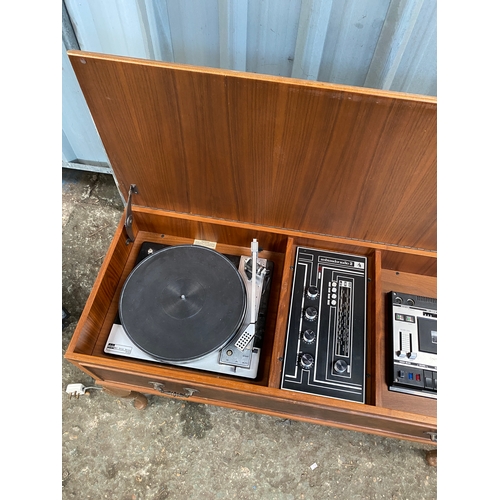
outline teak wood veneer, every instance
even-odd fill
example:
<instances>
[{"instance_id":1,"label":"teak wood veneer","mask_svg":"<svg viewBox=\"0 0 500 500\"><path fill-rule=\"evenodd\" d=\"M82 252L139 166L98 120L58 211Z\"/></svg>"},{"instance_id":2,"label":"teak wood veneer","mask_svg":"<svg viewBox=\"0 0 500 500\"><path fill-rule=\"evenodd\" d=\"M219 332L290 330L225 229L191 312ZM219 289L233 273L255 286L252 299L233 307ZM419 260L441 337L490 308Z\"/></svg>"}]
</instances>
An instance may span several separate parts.
<instances>
[{"instance_id":1,"label":"teak wood veneer","mask_svg":"<svg viewBox=\"0 0 500 500\"><path fill-rule=\"evenodd\" d=\"M435 442L437 420L435 400L389 391L386 375L389 337L385 295L392 290L437 297L436 208L436 102L434 98L284 78L71 51L69 56L105 148L123 197L127 200L130 184L138 186L131 203L134 241L130 242L125 229L125 210L65 356L113 395L132 398L139 409L147 404L146 393L210 404L425 443ZM176 245L202 240L216 242L218 252L250 255L250 242L256 237L263 251L259 254L275 263L261 362L256 381L107 355L103 349L118 308L119 295L144 240ZM280 382L295 252L297 245L363 255L368 258L367 325L367 404L362 404L281 390Z\"/></svg>"}]
</instances>

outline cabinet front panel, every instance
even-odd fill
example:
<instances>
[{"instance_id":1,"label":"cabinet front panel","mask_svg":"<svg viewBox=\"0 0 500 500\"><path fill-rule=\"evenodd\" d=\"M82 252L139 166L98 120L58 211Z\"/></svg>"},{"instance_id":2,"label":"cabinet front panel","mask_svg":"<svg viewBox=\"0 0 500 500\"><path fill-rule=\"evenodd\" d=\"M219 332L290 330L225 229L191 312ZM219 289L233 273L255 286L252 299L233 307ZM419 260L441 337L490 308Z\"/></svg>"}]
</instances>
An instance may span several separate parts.
<instances>
[{"instance_id":1,"label":"cabinet front panel","mask_svg":"<svg viewBox=\"0 0 500 500\"><path fill-rule=\"evenodd\" d=\"M432 424L412 422L384 415L366 413L367 405L362 405L364 412L328 406L329 400L324 406L316 403L307 403L273 395L247 392L232 389L203 385L196 382L173 380L151 375L145 375L92 366L86 369L95 375L98 380L105 384L118 384L122 388L152 394L178 398L200 403L215 404L232 408L259 412L283 418L289 418L307 421L313 423L330 425L393 437L414 440L424 442L430 442L427 432L436 432L436 428Z\"/></svg>"}]
</instances>

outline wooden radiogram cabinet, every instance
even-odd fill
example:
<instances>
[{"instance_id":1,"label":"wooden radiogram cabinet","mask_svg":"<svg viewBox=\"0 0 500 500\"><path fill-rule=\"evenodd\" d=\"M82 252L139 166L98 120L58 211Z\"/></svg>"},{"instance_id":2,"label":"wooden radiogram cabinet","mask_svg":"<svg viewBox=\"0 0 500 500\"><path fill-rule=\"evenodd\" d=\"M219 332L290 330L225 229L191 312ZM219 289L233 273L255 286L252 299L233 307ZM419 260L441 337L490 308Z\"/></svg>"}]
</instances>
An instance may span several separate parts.
<instances>
[{"instance_id":1,"label":"wooden radiogram cabinet","mask_svg":"<svg viewBox=\"0 0 500 500\"><path fill-rule=\"evenodd\" d=\"M437 434L436 400L388 391L387 374L390 338L387 313L387 293L392 290L437 298L436 105L435 98L284 78L70 51L69 57L105 147L123 197L131 202L116 232L65 356L110 393L133 398L137 408L147 405L146 393L182 399L426 443L435 443ZM142 241L170 244L191 244L196 240L214 242L219 252L250 255L250 242L256 237L262 250L258 256L273 260L274 271L258 379L250 380L104 354L104 345L117 312L121 288L134 266ZM296 246L305 246L368 257L366 404L281 390L280 386ZM126 230L127 215L132 217L132 226ZM130 186L135 184L137 192L130 197Z\"/></svg>"}]
</instances>

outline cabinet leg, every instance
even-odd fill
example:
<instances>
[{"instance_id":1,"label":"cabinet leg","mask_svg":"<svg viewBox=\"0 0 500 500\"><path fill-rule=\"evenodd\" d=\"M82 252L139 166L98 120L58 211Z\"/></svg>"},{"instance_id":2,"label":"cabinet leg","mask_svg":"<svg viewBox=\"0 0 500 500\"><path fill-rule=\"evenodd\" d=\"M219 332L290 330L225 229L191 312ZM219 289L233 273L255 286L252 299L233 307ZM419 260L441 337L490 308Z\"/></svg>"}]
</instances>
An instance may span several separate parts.
<instances>
[{"instance_id":1,"label":"cabinet leg","mask_svg":"<svg viewBox=\"0 0 500 500\"><path fill-rule=\"evenodd\" d=\"M429 465L435 467L437 467L437 449L435 449L427 452L426 456L426 460Z\"/></svg>"},{"instance_id":2,"label":"cabinet leg","mask_svg":"<svg viewBox=\"0 0 500 500\"><path fill-rule=\"evenodd\" d=\"M139 392L126 390L116 389L115 388L111 389L106 387L102 389L107 393L121 398L130 399L134 399L133 403L135 408L139 410L143 409L147 406L148 402L147 397Z\"/></svg>"}]
</instances>

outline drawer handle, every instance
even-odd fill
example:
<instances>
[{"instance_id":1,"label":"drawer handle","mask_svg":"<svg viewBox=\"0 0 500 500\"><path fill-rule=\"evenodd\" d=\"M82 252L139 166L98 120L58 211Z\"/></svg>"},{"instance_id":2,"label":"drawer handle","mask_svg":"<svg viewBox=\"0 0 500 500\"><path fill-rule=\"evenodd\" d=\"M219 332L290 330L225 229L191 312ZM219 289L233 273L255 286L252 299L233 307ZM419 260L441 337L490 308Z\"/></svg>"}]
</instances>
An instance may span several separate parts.
<instances>
[{"instance_id":1,"label":"drawer handle","mask_svg":"<svg viewBox=\"0 0 500 500\"><path fill-rule=\"evenodd\" d=\"M437 432L433 432L429 431L424 433L424 434L428 435L431 441L436 442L437 442Z\"/></svg>"},{"instance_id":2,"label":"drawer handle","mask_svg":"<svg viewBox=\"0 0 500 500\"><path fill-rule=\"evenodd\" d=\"M184 388L185 393L181 393L173 391L170 391L166 390L164 384L156 382L149 382L153 387L153 389L164 394L177 397L182 397L187 398L191 396L195 393L199 392L198 390L190 388Z\"/></svg>"}]
</instances>

